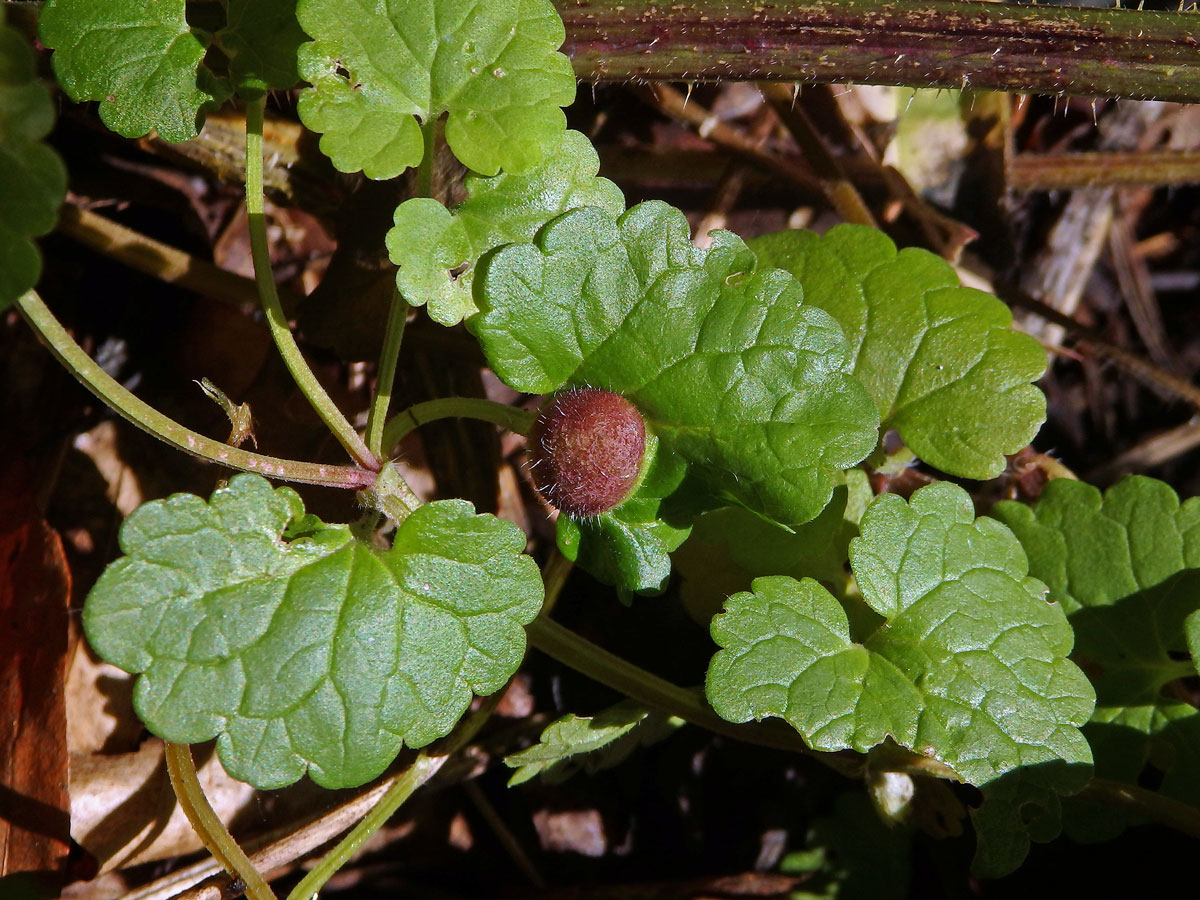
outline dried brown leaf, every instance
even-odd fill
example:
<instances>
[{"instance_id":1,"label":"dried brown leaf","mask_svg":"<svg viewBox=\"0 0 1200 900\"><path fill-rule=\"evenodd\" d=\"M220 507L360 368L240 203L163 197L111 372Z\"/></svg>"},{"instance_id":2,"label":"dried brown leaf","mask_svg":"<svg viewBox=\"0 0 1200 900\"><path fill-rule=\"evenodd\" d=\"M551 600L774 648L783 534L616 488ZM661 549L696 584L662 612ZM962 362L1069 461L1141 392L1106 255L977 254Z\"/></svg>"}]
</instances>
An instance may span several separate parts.
<instances>
[{"instance_id":1,"label":"dried brown leaf","mask_svg":"<svg viewBox=\"0 0 1200 900\"><path fill-rule=\"evenodd\" d=\"M69 847L69 822L67 788L68 766L65 704L63 694L66 666L70 575L60 537L39 515L24 467L10 463L0 468L0 580L0 871L0 875L36 870L57 871L64 865Z\"/></svg>"}]
</instances>

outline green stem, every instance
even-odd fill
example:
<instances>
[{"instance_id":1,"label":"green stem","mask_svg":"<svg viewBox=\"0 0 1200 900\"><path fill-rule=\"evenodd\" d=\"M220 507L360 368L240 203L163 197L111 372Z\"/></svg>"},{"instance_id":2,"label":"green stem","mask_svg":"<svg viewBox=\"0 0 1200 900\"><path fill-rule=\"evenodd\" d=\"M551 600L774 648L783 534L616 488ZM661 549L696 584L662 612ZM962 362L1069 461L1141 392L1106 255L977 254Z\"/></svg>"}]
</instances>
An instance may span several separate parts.
<instances>
[{"instance_id":1,"label":"green stem","mask_svg":"<svg viewBox=\"0 0 1200 900\"><path fill-rule=\"evenodd\" d=\"M677 0L665 5L654 0L555 0L568 36L563 49L581 80L625 82L646 80L701 82L736 80L886 84L919 87L942 87L1200 102L1200 21L1194 13L936 0Z\"/></svg>"},{"instance_id":2,"label":"green stem","mask_svg":"<svg viewBox=\"0 0 1200 900\"><path fill-rule=\"evenodd\" d=\"M368 507L384 514L398 525L423 504L400 474L394 463L386 462L381 469L374 485L360 492L359 499Z\"/></svg>"},{"instance_id":3,"label":"green stem","mask_svg":"<svg viewBox=\"0 0 1200 900\"><path fill-rule=\"evenodd\" d=\"M585 639L548 618L540 617L526 628L530 644L557 661L618 692L647 705L719 734L762 746L810 755L845 775L858 778L862 772L865 760L857 754L819 753L808 748L796 732L763 724L739 725L720 718L703 699L699 691L680 687L634 665Z\"/></svg>"},{"instance_id":4,"label":"green stem","mask_svg":"<svg viewBox=\"0 0 1200 900\"><path fill-rule=\"evenodd\" d=\"M414 792L436 774L448 760L472 739L489 718L505 692L504 687L484 700L480 707L461 723L435 752L421 751L413 763L363 819L331 850L318 863L289 894L287 900L309 900L398 809Z\"/></svg>"},{"instance_id":5,"label":"green stem","mask_svg":"<svg viewBox=\"0 0 1200 900\"><path fill-rule=\"evenodd\" d=\"M545 598L540 615L544 619L548 619L573 569L573 562L562 554L557 548L552 548L550 555L543 567L542 575L545 592Z\"/></svg>"},{"instance_id":6,"label":"green stem","mask_svg":"<svg viewBox=\"0 0 1200 900\"><path fill-rule=\"evenodd\" d=\"M452 418L471 418L493 423L515 433L526 435L536 420L538 413L480 398L448 397L418 403L393 417L384 428L382 447L388 449L394 448L410 433L421 426L441 419Z\"/></svg>"},{"instance_id":7,"label":"green stem","mask_svg":"<svg viewBox=\"0 0 1200 900\"><path fill-rule=\"evenodd\" d=\"M165 758L171 785L185 815L204 845L221 866L241 880L245 887L245 893L253 900L276 900L274 892L235 841L210 805L201 787L189 745L167 742L165 746Z\"/></svg>"},{"instance_id":8,"label":"green stem","mask_svg":"<svg viewBox=\"0 0 1200 900\"><path fill-rule=\"evenodd\" d=\"M310 900L333 875L345 864L370 836L380 828L418 788L428 781L445 763L449 756L429 757L422 751L413 763L363 819L304 877L288 895L287 900Z\"/></svg>"},{"instance_id":9,"label":"green stem","mask_svg":"<svg viewBox=\"0 0 1200 900\"><path fill-rule=\"evenodd\" d=\"M59 361L89 390L128 421L155 437L187 453L213 463L242 471L258 473L279 480L354 489L361 489L374 485L376 473L355 467L335 466L281 459L235 448L191 430L164 415L134 395L109 375L80 347L34 291L29 291L17 301L17 309Z\"/></svg>"},{"instance_id":10,"label":"green stem","mask_svg":"<svg viewBox=\"0 0 1200 900\"><path fill-rule=\"evenodd\" d=\"M398 358L409 307L402 295L397 291L393 295L377 368L377 380L368 415L366 438L367 447L378 458L383 459L394 444L385 443L385 422L391 399ZM416 197L431 197L436 121L431 119L422 124L423 155L417 171Z\"/></svg>"},{"instance_id":11,"label":"green stem","mask_svg":"<svg viewBox=\"0 0 1200 900\"><path fill-rule=\"evenodd\" d=\"M427 198L432 196L432 180L434 164L434 157L437 120L431 118L423 123L421 127L423 146L423 155L417 171L415 191L417 197Z\"/></svg>"},{"instance_id":12,"label":"green stem","mask_svg":"<svg viewBox=\"0 0 1200 900\"><path fill-rule=\"evenodd\" d=\"M385 427L388 410L391 402L399 352L403 337L409 306L398 291L393 293L377 370L376 383L369 411L366 432L366 444L371 453L380 459L387 458L390 445L385 444Z\"/></svg>"},{"instance_id":13,"label":"green stem","mask_svg":"<svg viewBox=\"0 0 1200 900\"><path fill-rule=\"evenodd\" d=\"M264 209L262 137L265 100L265 96L246 101L246 200L252 256L256 279L269 330L291 375L318 415L355 461L364 468L378 472L380 463L329 396L305 361L290 329L279 299L270 264Z\"/></svg>"},{"instance_id":14,"label":"green stem","mask_svg":"<svg viewBox=\"0 0 1200 900\"><path fill-rule=\"evenodd\" d=\"M1200 810L1193 806L1140 787L1105 778L1093 778L1075 797L1085 803L1119 807L1133 814L1175 829L1194 838L1200 839Z\"/></svg>"},{"instance_id":15,"label":"green stem","mask_svg":"<svg viewBox=\"0 0 1200 900\"><path fill-rule=\"evenodd\" d=\"M288 896L287 900L309 900L373 833L387 821L412 793L431 778L449 758L469 743L487 721L506 692L507 685L482 701L478 709L456 727L434 754L421 751L412 765L395 783L355 828L331 850ZM546 589L546 603L552 605L564 585L570 565L556 554L544 568L543 579Z\"/></svg>"}]
</instances>

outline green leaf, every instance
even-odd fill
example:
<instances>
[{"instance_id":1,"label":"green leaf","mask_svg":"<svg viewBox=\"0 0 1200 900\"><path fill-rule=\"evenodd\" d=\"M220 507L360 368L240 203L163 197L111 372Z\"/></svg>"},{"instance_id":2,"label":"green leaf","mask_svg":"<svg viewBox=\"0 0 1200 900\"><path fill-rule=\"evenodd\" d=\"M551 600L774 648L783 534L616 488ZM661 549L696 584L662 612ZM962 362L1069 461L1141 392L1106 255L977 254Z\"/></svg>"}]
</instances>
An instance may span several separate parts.
<instances>
[{"instance_id":1,"label":"green leaf","mask_svg":"<svg viewBox=\"0 0 1200 900\"><path fill-rule=\"evenodd\" d=\"M812 874L803 884L804 891L791 893L792 898L843 900L904 900L913 896L911 867L912 835L907 829L887 827L862 791L848 791L836 797L833 815L817 819L809 830L805 842L806 850L791 852L781 860L780 869L785 874Z\"/></svg>"},{"instance_id":2,"label":"green leaf","mask_svg":"<svg viewBox=\"0 0 1200 900\"><path fill-rule=\"evenodd\" d=\"M753 580L752 592L730 596L723 613L712 620L710 633L723 650L714 656L707 675L707 696L715 711L728 721L743 722L775 715L788 721L813 749L830 751L851 748L863 753L889 736L910 747L916 739L921 696L903 672L885 658L852 641L846 613L836 599L815 580L772 575Z\"/></svg>"},{"instance_id":3,"label":"green leaf","mask_svg":"<svg viewBox=\"0 0 1200 900\"><path fill-rule=\"evenodd\" d=\"M608 512L578 520L560 514L557 523L557 545L564 556L579 565L599 580L616 587L625 601L634 593L655 594L664 591L671 572L671 553L686 540L690 531L690 516L676 514L667 508L671 496L683 481L687 468L683 460L673 454L661 452L658 440L649 434L646 448L648 471L632 494L618 506Z\"/></svg>"},{"instance_id":4,"label":"green leaf","mask_svg":"<svg viewBox=\"0 0 1200 900\"><path fill-rule=\"evenodd\" d=\"M1075 656L1094 677L1098 706L1085 731L1094 748L1098 776L1137 784L1148 765L1161 773L1160 793L1172 798L1200 806L1200 712L1170 689L1172 682L1196 674L1197 620L1200 616L1200 498L1181 503L1173 490L1161 481L1137 476L1126 478L1103 494L1089 485L1065 479L1051 480L1033 509L1010 501L996 505L995 515L1009 525L1028 551L1032 572L1049 585L1051 598L1063 605L1076 632ZM1129 818L1117 814L1097 823L1095 808L1078 809L1071 833L1106 838L1120 831Z\"/></svg>"},{"instance_id":5,"label":"green leaf","mask_svg":"<svg viewBox=\"0 0 1200 900\"><path fill-rule=\"evenodd\" d=\"M166 141L181 142L195 138L207 112L220 106L231 94L229 79L210 70L203 60L211 43L218 44L228 57L232 85L244 97L256 96L268 89L287 90L297 83L296 53L305 37L296 20L294 0L228 0L226 24L213 35L187 23L184 0L47 0L39 21L39 39L56 51L51 62L60 84L74 101L99 101L101 121L124 137L139 137L155 129Z\"/></svg>"},{"instance_id":6,"label":"green leaf","mask_svg":"<svg viewBox=\"0 0 1200 900\"><path fill-rule=\"evenodd\" d=\"M716 231L710 250L693 248L684 214L663 203L641 203L617 219L601 209L572 210L543 227L533 244L508 245L486 259L477 275L476 300L482 312L470 321L497 376L519 391L548 392L564 386L588 385L618 392L634 401L666 451L680 455L715 494L788 524L812 520L829 501L837 473L863 459L876 445L878 419L871 398L851 373L842 331L827 313L801 303L801 291L793 278L778 270L755 271L755 259L736 235Z\"/></svg>"},{"instance_id":7,"label":"green leaf","mask_svg":"<svg viewBox=\"0 0 1200 900\"><path fill-rule=\"evenodd\" d=\"M1074 637L1060 606L1045 601L1045 585L1028 575L1028 561L1013 534L995 519L975 518L969 494L955 486L942 482L917 491L908 504L895 495L880 496L863 517L862 535L851 544L851 564L866 602L890 620L866 644L893 661L918 684L925 699L916 745L954 768L966 781L984 788L985 803L973 816L980 846L974 869L979 875L998 876L1018 867L1027 852L1029 840L1048 841L1060 831L1059 796L1077 792L1091 775L1092 753L1080 730L1092 712L1096 695L1083 673L1068 659Z\"/></svg>"},{"instance_id":8,"label":"green leaf","mask_svg":"<svg viewBox=\"0 0 1200 900\"><path fill-rule=\"evenodd\" d=\"M187 25L184 0L47 0L39 20L39 39L55 51L52 62L57 79L71 99L99 101L101 121L124 137L140 137L155 128L166 141L183 142L196 136L204 112L218 106L228 95L228 90L201 62L207 48L208 36Z\"/></svg>"},{"instance_id":9,"label":"green leaf","mask_svg":"<svg viewBox=\"0 0 1200 900\"><path fill-rule=\"evenodd\" d=\"M46 88L37 78L33 52L16 30L6 26L4 8L0 5L0 310L4 309L37 283L41 270L41 256L31 239L49 232L55 225L58 208L66 195L66 173L61 158L42 141L53 127L55 114L53 104Z\"/></svg>"},{"instance_id":10,"label":"green leaf","mask_svg":"<svg viewBox=\"0 0 1200 900\"><path fill-rule=\"evenodd\" d=\"M238 475L207 502L184 493L139 507L124 523L119 540L126 555L109 566L87 599L83 619L90 643L103 658L140 676L135 689L135 709L150 730L169 741L193 743L217 737L219 756L230 774L263 789L288 785L307 773L326 788L356 786L381 773L404 744L418 748L450 732L475 694L497 691L519 666L525 649L524 629L541 605L542 589L536 564L522 553L526 538L513 524L475 513L467 501L441 501L422 506L400 525L391 549L382 553L352 538L347 526L324 526L304 512L299 496L256 476Z\"/></svg>"},{"instance_id":11,"label":"green leaf","mask_svg":"<svg viewBox=\"0 0 1200 900\"><path fill-rule=\"evenodd\" d=\"M1011 329L1011 312L990 294L961 286L954 270L941 258L917 248L899 250L883 233L863 226L839 225L823 236L796 230L764 235L748 242L762 264L782 267L795 275L803 287L803 301L828 311L841 325L850 344L853 370L875 398L885 429L894 428L921 459L952 475L981 479L993 478L1005 468L1005 454L1015 453L1031 441L1045 417L1045 397L1032 383L1045 371L1046 355L1035 340Z\"/></svg>"},{"instance_id":12,"label":"green leaf","mask_svg":"<svg viewBox=\"0 0 1200 900\"><path fill-rule=\"evenodd\" d=\"M707 624L731 594L747 590L755 578L768 575L787 575L797 579L810 577L832 588L838 594L845 583L849 541L858 534L857 519L862 514L858 505L862 492L871 497L865 474L858 468L845 473L852 478L853 500L847 487L836 487L831 502L815 520L786 530L740 507L726 507L704 513L695 523L686 542L673 555L674 564L683 579L680 589L681 598L694 619Z\"/></svg>"},{"instance_id":13,"label":"green leaf","mask_svg":"<svg viewBox=\"0 0 1200 900\"><path fill-rule=\"evenodd\" d=\"M974 517L970 495L954 485L940 482L917 491L908 502L891 493L877 497L861 519L861 534L850 543L851 566L866 603L887 621L861 643L852 642L844 608L815 581L776 577L756 579L752 593L735 595L710 627L721 650L712 659L706 689L716 712L735 723L774 715L786 719L815 750L866 749L888 738L946 764L968 782L985 788L1019 769L1022 786L1011 819L989 813L1011 845L1007 855L990 857L999 866L1018 864L1030 839L1024 823L1035 817L1021 806L1045 807L1045 795L1077 792L1090 773L1091 754L1080 730L1092 711L1095 694L1081 671L1066 658L1074 637L1060 607L1043 600L1044 585L1027 575L1027 561L1013 534L997 521ZM998 783L1008 789L1017 776Z\"/></svg>"},{"instance_id":14,"label":"green leaf","mask_svg":"<svg viewBox=\"0 0 1200 900\"><path fill-rule=\"evenodd\" d=\"M395 212L395 226L388 232L387 245L392 262L397 265L397 287L411 305L427 305L432 319L444 325L453 325L477 312L471 290L476 262L483 253L502 244L531 241L538 230L551 219L568 210L585 206L598 206L617 216L624 211L624 201L619 189L607 179L598 178L599 158L589 140L577 131L566 131L543 159L532 168L518 174L502 173L488 178L469 174L465 181L468 198L451 212L435 200L420 197L403 202Z\"/></svg>"},{"instance_id":15,"label":"green leaf","mask_svg":"<svg viewBox=\"0 0 1200 900\"><path fill-rule=\"evenodd\" d=\"M565 716L552 723L544 729L537 744L504 758L505 765L517 770L509 780L509 787L524 783L539 775L548 784L561 783L580 771L589 774L616 766L630 756L637 748L661 741L683 724L682 720L646 709L634 701L626 700L591 717Z\"/></svg>"},{"instance_id":16,"label":"green leaf","mask_svg":"<svg viewBox=\"0 0 1200 900\"><path fill-rule=\"evenodd\" d=\"M557 141L566 124L561 109L574 99L575 79L568 59L556 50L566 37L563 24L549 0L414 0L402 4L366 6L351 0L298 0L297 12L301 25L314 41L300 48L300 75L313 85L300 96L299 113L306 126L323 135L319 146L341 172L363 171L369 178L391 178L422 161L423 143L417 118L426 125L448 112L445 135L452 152L470 169L489 176L502 169L517 172L536 164Z\"/></svg>"},{"instance_id":17,"label":"green leaf","mask_svg":"<svg viewBox=\"0 0 1200 900\"><path fill-rule=\"evenodd\" d=\"M297 51L306 38L297 21L295 0L229 0L226 25L216 36L216 40L230 57L230 72L240 95L247 96L270 89L288 90L298 82Z\"/></svg>"},{"instance_id":18,"label":"green leaf","mask_svg":"<svg viewBox=\"0 0 1200 900\"><path fill-rule=\"evenodd\" d=\"M982 787L984 801L980 807L970 811L977 842L976 854L971 867L977 877L994 878L1009 874L1021 866L1028 854L1031 842L1048 843L1058 837L1064 829L1064 799L1081 788L1090 773L1060 762L1049 762L1011 770Z\"/></svg>"}]
</instances>

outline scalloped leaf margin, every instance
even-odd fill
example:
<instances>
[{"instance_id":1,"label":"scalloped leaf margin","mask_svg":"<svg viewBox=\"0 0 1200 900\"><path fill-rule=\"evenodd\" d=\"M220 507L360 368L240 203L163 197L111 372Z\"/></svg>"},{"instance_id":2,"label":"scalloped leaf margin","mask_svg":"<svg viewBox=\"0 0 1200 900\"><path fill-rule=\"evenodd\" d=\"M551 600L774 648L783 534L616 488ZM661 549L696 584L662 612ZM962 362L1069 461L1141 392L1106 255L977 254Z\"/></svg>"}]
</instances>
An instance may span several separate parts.
<instances>
[{"instance_id":1,"label":"scalloped leaf margin","mask_svg":"<svg viewBox=\"0 0 1200 900\"><path fill-rule=\"evenodd\" d=\"M1009 526L1027 550L1032 572L1049 585L1051 598L1062 604L1076 633L1075 656L1094 674L1098 707L1084 730L1094 750L1098 776L1137 785L1147 765L1157 770L1160 794L1193 805L1200 804L1200 713L1168 685L1196 674L1200 641L1200 497L1181 502L1173 489L1160 480L1131 475L1105 491L1070 479L1051 480L1033 508L1014 502L998 503L992 514ZM1094 806L1069 809L1068 832L1082 840L1104 840L1117 836L1133 819L1124 813L1099 814Z\"/></svg>"},{"instance_id":2,"label":"scalloped leaf margin","mask_svg":"<svg viewBox=\"0 0 1200 900\"><path fill-rule=\"evenodd\" d=\"M727 232L715 232L709 250L694 248L684 214L666 204L648 201L617 217L597 208L574 210L547 223L532 243L507 246L487 257L476 276L476 300L482 312L469 321L495 374L516 390L542 393L583 385L611 390L632 399L666 452L677 454L722 502L744 505L784 524L811 520L829 503L837 474L862 460L877 444L878 417L868 393L850 373L846 345L838 325L826 312L802 303L798 284L783 270L759 270L742 240Z\"/></svg>"},{"instance_id":3,"label":"scalloped leaf margin","mask_svg":"<svg viewBox=\"0 0 1200 900\"><path fill-rule=\"evenodd\" d=\"M822 236L796 229L760 236L748 242L762 265L782 267L793 274L802 285L804 302L826 310L841 324L850 345L853 372L873 394L885 429L895 428L918 456L947 474L984 480L1000 474L1006 465L1005 455L1017 452L1031 441L1045 419L1045 397L1034 383L1046 368L1046 353L1034 339L1011 329L1011 311L991 294L962 286L951 265L918 247L899 250L884 233L865 226L843 224Z\"/></svg>"},{"instance_id":4,"label":"scalloped leaf margin","mask_svg":"<svg viewBox=\"0 0 1200 900\"><path fill-rule=\"evenodd\" d=\"M296 52L303 38L291 0L229 0L226 24L213 34L188 24L185 0L47 0L39 18L39 40L54 51L51 63L59 83L73 101L97 101L102 122L123 137L138 138L154 130L167 142L183 142L196 137L207 112L219 107L235 89L243 96L255 96L270 88L288 90L297 81ZM229 56L229 76L215 74L202 60L214 42Z\"/></svg>"},{"instance_id":5,"label":"scalloped leaf margin","mask_svg":"<svg viewBox=\"0 0 1200 900\"><path fill-rule=\"evenodd\" d=\"M313 86L302 93L298 111L306 126L322 135L319 146L341 172L361 172L373 179L392 178L420 162L425 152L420 123L431 124L446 112L445 138L454 155L473 171L492 176L502 169L519 172L538 163L566 128L562 108L574 101L575 79L568 59L558 51L566 36L563 24L550 0L419 0L387 8L380 4L370 9L352 0L299 0L296 11L303 28L314 40L300 48L300 75Z\"/></svg>"},{"instance_id":6,"label":"scalloped leaf margin","mask_svg":"<svg viewBox=\"0 0 1200 900\"><path fill-rule=\"evenodd\" d=\"M779 576L756 579L751 593L734 595L710 626L720 650L710 664L706 692L716 712L734 723L774 716L786 719L815 750L866 750L888 739L947 764L968 782L985 788L985 804L975 817L980 839L977 872L997 876L1018 866L1030 842L1059 832L1058 795L1077 792L1090 776L1092 756L1080 729L1092 712L1096 696L1084 675L1068 658L1074 636L1060 607L1044 600L1045 586L1027 575L1028 563L1015 536L996 520L975 517L970 496L958 486L940 482L917 491L908 502L895 495L878 496L863 516L860 535L850 543L851 566L867 604L887 621L861 640L854 640L844 607L817 582Z\"/></svg>"},{"instance_id":7,"label":"scalloped leaf margin","mask_svg":"<svg viewBox=\"0 0 1200 900\"><path fill-rule=\"evenodd\" d=\"M389 230L386 241L391 261L397 266L396 287L412 306L427 305L431 319L443 325L454 325L478 312L472 294L475 266L482 253L508 243L528 243L547 221L571 209L595 205L617 216L625 210L623 195L613 182L596 176L601 162L587 137L569 129L539 164L517 175L504 171L492 177L468 175L464 182L468 198L451 211L432 198L416 198L405 201L396 210L393 228Z\"/></svg>"},{"instance_id":8,"label":"scalloped leaf margin","mask_svg":"<svg viewBox=\"0 0 1200 900\"><path fill-rule=\"evenodd\" d=\"M304 512L299 495L287 488L274 489L260 476L238 475L208 501L185 493L141 506L125 521L119 537L125 555L108 567L87 599L83 619L89 642L104 659L139 676L135 689L135 708L147 727L166 740L188 744L216 737L219 756L230 774L264 790L292 784L307 772L319 785L332 788L356 786L381 773L404 745L421 747L450 732L473 697L497 691L519 666L525 652L524 626L536 616L542 601L541 578L534 560L523 554L526 537L515 525L475 511L465 500L440 501L422 506L400 525L390 550L380 552L353 538L345 525L326 526ZM299 524L304 534L287 540L289 526Z\"/></svg>"},{"instance_id":9,"label":"scalloped leaf margin","mask_svg":"<svg viewBox=\"0 0 1200 900\"><path fill-rule=\"evenodd\" d=\"M58 209L66 195L67 179L65 167L56 152L43 142L55 123L54 105L46 88L37 77L34 54L18 31L5 25L5 9L0 5L0 312L37 284L42 268L41 256L32 239L47 233L54 228Z\"/></svg>"}]
</instances>

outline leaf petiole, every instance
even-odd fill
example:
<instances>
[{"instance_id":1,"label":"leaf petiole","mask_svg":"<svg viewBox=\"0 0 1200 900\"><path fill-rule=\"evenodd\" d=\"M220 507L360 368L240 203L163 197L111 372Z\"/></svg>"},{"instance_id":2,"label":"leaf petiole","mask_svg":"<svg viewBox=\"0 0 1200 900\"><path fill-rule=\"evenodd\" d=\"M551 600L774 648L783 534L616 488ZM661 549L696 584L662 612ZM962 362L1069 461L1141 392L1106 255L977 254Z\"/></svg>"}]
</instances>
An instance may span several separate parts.
<instances>
[{"instance_id":1,"label":"leaf petiole","mask_svg":"<svg viewBox=\"0 0 1200 900\"><path fill-rule=\"evenodd\" d=\"M291 332L279 299L270 264L264 209L262 141L265 96L246 101L246 200L252 256L257 284L267 323L278 350L294 380L322 420L355 461L364 468L377 472L381 464L333 401L306 362Z\"/></svg>"},{"instance_id":2,"label":"leaf petiole","mask_svg":"<svg viewBox=\"0 0 1200 900\"><path fill-rule=\"evenodd\" d=\"M276 900L275 894L262 876L241 849L210 805L200 783L189 745L166 742L164 748L166 764L172 788L185 815L195 831L214 858L229 872L239 878L245 886L245 894L253 900Z\"/></svg>"},{"instance_id":3,"label":"leaf petiole","mask_svg":"<svg viewBox=\"0 0 1200 900\"><path fill-rule=\"evenodd\" d=\"M1200 839L1200 811L1196 807L1155 791L1107 778L1095 777L1075 796L1084 803L1120 808L1135 815L1177 830L1194 838Z\"/></svg>"},{"instance_id":4,"label":"leaf petiole","mask_svg":"<svg viewBox=\"0 0 1200 900\"><path fill-rule=\"evenodd\" d=\"M367 447L378 458L385 459L388 446L385 442L385 422L391 399L399 352L406 323L409 304L397 289L392 297L377 369L377 378L368 415L366 437ZM435 127L435 121L431 119L423 124L421 130L424 146L424 153L417 172L416 196L429 197L431 192Z\"/></svg>"},{"instance_id":5,"label":"leaf petiole","mask_svg":"<svg viewBox=\"0 0 1200 900\"><path fill-rule=\"evenodd\" d=\"M479 707L458 726L440 745L436 754L421 751L411 766L397 779L374 807L317 865L289 894L287 900L309 900L345 863L368 838L383 825L414 792L436 774L446 761L470 742L490 717L507 690L507 685L482 701ZM565 582L570 565L556 553L543 571L545 590L544 608L554 604Z\"/></svg>"},{"instance_id":6,"label":"leaf petiole","mask_svg":"<svg viewBox=\"0 0 1200 900\"><path fill-rule=\"evenodd\" d=\"M323 885L342 867L367 839L377 831L415 791L429 780L447 761L450 754L430 757L422 751L413 763L395 782L381 799L367 814L296 886L288 895L287 900L308 900L316 895Z\"/></svg>"},{"instance_id":7,"label":"leaf petiole","mask_svg":"<svg viewBox=\"0 0 1200 900\"><path fill-rule=\"evenodd\" d=\"M423 145L423 155L417 170L416 189L415 196L427 198L432 196L432 186L434 162L434 155L437 119L431 116L420 125Z\"/></svg>"},{"instance_id":8,"label":"leaf petiole","mask_svg":"<svg viewBox=\"0 0 1200 900\"><path fill-rule=\"evenodd\" d=\"M412 764L392 785L380 800L352 830L328 852L288 895L287 900L309 900L400 807L415 791L431 779L453 755L466 746L488 720L507 689L501 688L489 697L448 736L435 753L421 751Z\"/></svg>"},{"instance_id":9,"label":"leaf petiole","mask_svg":"<svg viewBox=\"0 0 1200 900\"><path fill-rule=\"evenodd\" d=\"M385 442L387 415L393 392L395 374L409 307L398 291L393 293L377 370L377 377L368 414L366 433L366 444L371 453L380 459L386 458L388 446Z\"/></svg>"},{"instance_id":10,"label":"leaf petiole","mask_svg":"<svg viewBox=\"0 0 1200 900\"><path fill-rule=\"evenodd\" d=\"M861 777L864 759L856 754L817 752L809 749L795 732L762 724L737 725L720 718L704 700L701 691L681 687L665 680L596 645L543 615L526 627L530 644L558 662L647 706L657 709L714 732L753 744L808 754L848 777Z\"/></svg>"},{"instance_id":11,"label":"leaf petiole","mask_svg":"<svg viewBox=\"0 0 1200 900\"><path fill-rule=\"evenodd\" d=\"M420 426L446 418L471 418L492 423L518 434L526 435L537 417L537 413L482 398L448 397L423 402L414 405L390 419L384 429L382 445L385 451L395 447L409 434Z\"/></svg>"},{"instance_id":12,"label":"leaf petiole","mask_svg":"<svg viewBox=\"0 0 1200 900\"><path fill-rule=\"evenodd\" d=\"M236 448L193 431L166 416L137 397L113 378L81 348L34 291L29 291L16 302L17 309L55 356L85 387L124 418L153 436L187 453L213 463L242 471L256 473L282 481L314 484L358 490L374 485L377 473L356 467L337 466L281 459Z\"/></svg>"}]
</instances>

